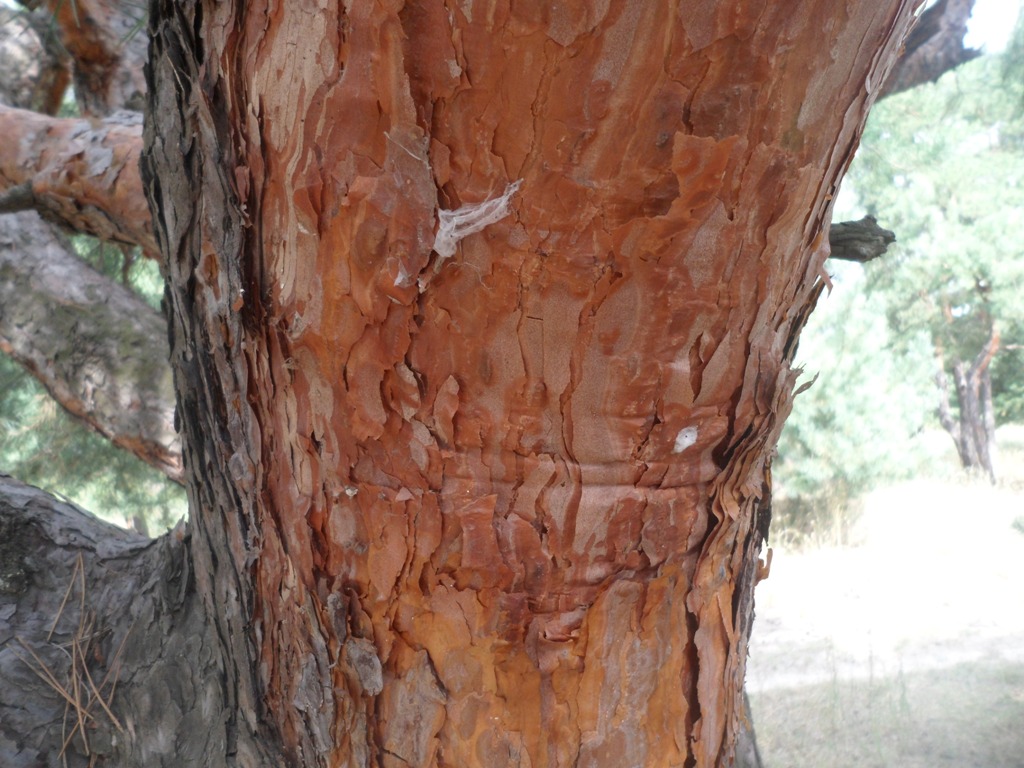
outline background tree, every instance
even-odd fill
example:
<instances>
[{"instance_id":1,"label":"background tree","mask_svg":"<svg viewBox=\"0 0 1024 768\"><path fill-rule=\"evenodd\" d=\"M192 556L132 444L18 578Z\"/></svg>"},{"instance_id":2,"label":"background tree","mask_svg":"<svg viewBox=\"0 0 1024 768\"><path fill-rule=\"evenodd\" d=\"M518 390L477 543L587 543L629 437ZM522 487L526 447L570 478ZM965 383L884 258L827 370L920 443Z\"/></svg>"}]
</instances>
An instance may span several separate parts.
<instances>
[{"instance_id":1,"label":"background tree","mask_svg":"<svg viewBox=\"0 0 1024 768\"><path fill-rule=\"evenodd\" d=\"M938 444L926 438L928 430L944 425L953 435L965 466L982 467L979 455L987 455L994 426L1024 420L1018 295L1020 288L1017 197L1021 170L1018 49L1011 46L1005 53L989 55L947 75L936 85L926 85L885 101L874 110L840 198L840 216L874 213L899 232L899 240L883 259L862 267L828 262L835 287L807 324L798 360L817 381L797 402L780 442L776 476L776 510L789 537L841 538L861 495L877 485L914 474L927 474L940 457ZM973 408L961 409L953 381L966 396L972 380L977 401ZM1003 342L990 360L993 327L1002 331ZM994 292L987 281L997 275L1003 289ZM976 433L972 423L980 429L982 450L972 446ZM973 417L988 411L991 420Z\"/></svg>"},{"instance_id":2,"label":"background tree","mask_svg":"<svg viewBox=\"0 0 1024 768\"><path fill-rule=\"evenodd\" d=\"M834 288L819 303L802 336L798 359L809 387L799 394L781 439L774 467L776 477L774 506L781 533L790 544L845 543L849 525L855 519L860 497L873 486L919 474L933 458L911 438L932 424L935 409L933 361L929 337L922 331L896 339L887 319L884 297L867 291L863 266L829 261L828 266Z\"/></svg>"},{"instance_id":3,"label":"background tree","mask_svg":"<svg viewBox=\"0 0 1024 768\"><path fill-rule=\"evenodd\" d=\"M152 545L108 530L5 480L4 637L1 672L32 708L4 700L4 752L16 766L55 756L70 734L68 756L105 754L124 764L351 764L729 764L738 727L744 659L770 483L767 461L789 407L797 335L818 293L832 196L910 20L909 3L844 10L812 1L768 12L740 0L699 8L619 2L566 15L545 5L505 8L355 5L351 11L188 3L154 3L145 176L154 222L132 213L132 123L104 112L138 95L102 19L115 6L78 1L75 18L56 13L65 48L101 75L76 77L89 123L53 123L6 110L8 141L6 208L32 206L53 220L145 247L152 230L166 270L171 346L193 525ZM75 406L68 369L37 365L32 370ZM160 418L124 442L156 462ZM76 715L61 733L62 706ZM77 600L59 602L62 581Z\"/></svg>"},{"instance_id":4,"label":"background tree","mask_svg":"<svg viewBox=\"0 0 1024 768\"><path fill-rule=\"evenodd\" d=\"M1004 64L1002 57L983 57L947 75L938 82L888 99L874 112L864 138L864 151L848 177L870 213L885 214L887 223L900 232L900 243L890 259L866 267L868 290L882 302L897 348L910 351L922 331L929 337L935 361L939 423L953 436L963 467L980 470L995 480L993 457L997 402L1004 417L1020 414L1019 385L1023 371L1019 354L1024 318L1019 297L1024 284L1020 239L1020 209L1024 201L1024 160L1020 140L1024 124L1000 72Z\"/></svg>"}]
</instances>

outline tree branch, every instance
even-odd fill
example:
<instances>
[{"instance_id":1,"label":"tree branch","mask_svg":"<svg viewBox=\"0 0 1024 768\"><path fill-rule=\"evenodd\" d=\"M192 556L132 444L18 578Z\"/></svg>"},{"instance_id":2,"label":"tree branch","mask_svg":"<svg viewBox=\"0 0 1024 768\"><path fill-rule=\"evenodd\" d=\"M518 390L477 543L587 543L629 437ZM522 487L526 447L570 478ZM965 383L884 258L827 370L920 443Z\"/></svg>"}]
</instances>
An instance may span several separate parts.
<instances>
[{"instance_id":1,"label":"tree branch","mask_svg":"<svg viewBox=\"0 0 1024 768\"><path fill-rule=\"evenodd\" d=\"M0 101L11 105L34 109L53 115L61 104L70 79L69 58L67 53L43 30L36 13L15 10L0 5L0 72L5 73L0 86Z\"/></svg>"},{"instance_id":2,"label":"tree branch","mask_svg":"<svg viewBox=\"0 0 1024 768\"><path fill-rule=\"evenodd\" d=\"M195 592L188 534L182 526L154 541L106 523L42 491L0 474L0 655L0 764L6 768L32 768L43 766L137 765L161 768L194 765L227 768L224 744L232 738L230 723L210 714L224 712L225 696L215 653L218 648ZM76 707L87 724L88 752L77 731ZM203 706L182 706L198 700Z\"/></svg>"},{"instance_id":3,"label":"tree branch","mask_svg":"<svg viewBox=\"0 0 1024 768\"><path fill-rule=\"evenodd\" d=\"M12 188L30 187L34 207L45 217L79 232L93 235L101 239L141 246L149 256L155 257L157 252L138 168L138 160L141 149L141 115L123 112L98 122L81 119L60 119L0 105L0 133L5 139L0 145L0 187L6 187L8 197Z\"/></svg>"},{"instance_id":4,"label":"tree branch","mask_svg":"<svg viewBox=\"0 0 1024 768\"><path fill-rule=\"evenodd\" d=\"M78 259L34 213L24 213L0 217L0 348L32 372L65 409L175 481L182 482L181 444L173 426L174 401L164 319L127 289L97 273Z\"/></svg>"},{"instance_id":5,"label":"tree branch","mask_svg":"<svg viewBox=\"0 0 1024 768\"><path fill-rule=\"evenodd\" d=\"M980 51L964 47L963 42L975 0L940 0L922 14L911 31L904 46L904 53L897 62L881 91L880 99L928 82L933 82L946 72L981 55Z\"/></svg>"},{"instance_id":6,"label":"tree branch","mask_svg":"<svg viewBox=\"0 0 1024 768\"><path fill-rule=\"evenodd\" d=\"M147 38L143 31L145 16L144 5L136 0L46 0L48 24L55 24L61 43L72 57L75 94L83 113L90 116L106 116L120 109L142 110L144 102L145 86L144 71L147 55Z\"/></svg>"},{"instance_id":7,"label":"tree branch","mask_svg":"<svg viewBox=\"0 0 1024 768\"><path fill-rule=\"evenodd\" d=\"M968 375L973 386L977 388L981 383L981 376L988 367L1000 347L1000 334L997 328L985 312L990 327L988 338L968 369Z\"/></svg>"},{"instance_id":8,"label":"tree branch","mask_svg":"<svg viewBox=\"0 0 1024 768\"><path fill-rule=\"evenodd\" d=\"M858 221L851 221L832 224L829 232L830 258L853 261L864 263L881 256L896 239L894 233L879 226L873 217L867 216Z\"/></svg>"},{"instance_id":9,"label":"tree branch","mask_svg":"<svg viewBox=\"0 0 1024 768\"><path fill-rule=\"evenodd\" d=\"M0 213L9 213L35 209L36 205L35 197L30 183L24 181L24 183L13 186L0 194Z\"/></svg>"}]
</instances>

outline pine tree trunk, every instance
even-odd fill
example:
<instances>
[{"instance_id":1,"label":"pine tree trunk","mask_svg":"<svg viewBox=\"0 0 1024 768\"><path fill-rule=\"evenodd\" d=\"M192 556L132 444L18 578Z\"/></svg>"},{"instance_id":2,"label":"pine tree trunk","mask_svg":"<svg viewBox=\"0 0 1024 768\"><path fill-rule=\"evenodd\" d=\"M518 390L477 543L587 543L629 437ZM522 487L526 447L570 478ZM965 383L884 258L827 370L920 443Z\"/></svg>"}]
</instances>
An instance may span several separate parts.
<instances>
[{"instance_id":1,"label":"pine tree trunk","mask_svg":"<svg viewBox=\"0 0 1024 768\"><path fill-rule=\"evenodd\" d=\"M909 22L912 3L670 3L352 3L348 7L155 1L144 172L157 240L167 261L171 346L193 523L187 544L204 658L217 670L215 695L177 689L169 699L202 712L217 740L203 746L207 765L401 766L722 766L732 764L742 708L742 685L770 484L769 458L791 404L797 336L821 289L832 197ZM124 765L171 764L174 743L194 735L194 721L182 718L159 733L123 736Z\"/></svg>"},{"instance_id":2,"label":"pine tree trunk","mask_svg":"<svg viewBox=\"0 0 1024 768\"><path fill-rule=\"evenodd\" d=\"M371 4L308 13L297 3L275 8L157 3L152 78L146 171L162 250L168 254L173 345L195 522L192 550L207 610L218 627L236 705L275 725L286 752L305 765L725 765L734 749L760 539L754 520L795 377L788 364L801 325L817 294L832 194L848 161L871 97L898 49L910 5L850 10L817 1L773 8L733 1L699 9L667 3L618 3L561 11L542 3L514 7L423 3L397 9Z\"/></svg>"}]
</instances>

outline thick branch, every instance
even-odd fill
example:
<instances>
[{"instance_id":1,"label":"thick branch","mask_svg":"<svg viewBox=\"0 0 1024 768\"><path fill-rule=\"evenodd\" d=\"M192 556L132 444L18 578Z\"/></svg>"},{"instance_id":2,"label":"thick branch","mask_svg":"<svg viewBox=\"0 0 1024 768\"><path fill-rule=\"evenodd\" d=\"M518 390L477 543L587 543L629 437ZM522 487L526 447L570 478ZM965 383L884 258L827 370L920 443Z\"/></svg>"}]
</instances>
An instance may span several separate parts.
<instances>
[{"instance_id":1,"label":"thick branch","mask_svg":"<svg viewBox=\"0 0 1024 768\"><path fill-rule=\"evenodd\" d=\"M5 75L0 83L0 102L53 114L59 108L70 80L67 52L58 45L48 45L51 39L40 26L34 14L16 11L0 6L0 71Z\"/></svg>"},{"instance_id":2,"label":"thick branch","mask_svg":"<svg viewBox=\"0 0 1024 768\"><path fill-rule=\"evenodd\" d=\"M851 221L832 224L829 232L830 258L853 261L863 263L874 259L884 254L889 245L896 241L894 233L879 226L873 217L867 216L858 221Z\"/></svg>"},{"instance_id":3,"label":"thick branch","mask_svg":"<svg viewBox=\"0 0 1024 768\"><path fill-rule=\"evenodd\" d=\"M33 213L0 217L0 348L29 369L67 410L119 445L179 482L182 476L181 448L173 426L174 402L164 322L160 315L129 291L92 270L72 254Z\"/></svg>"},{"instance_id":4,"label":"thick branch","mask_svg":"<svg viewBox=\"0 0 1024 768\"><path fill-rule=\"evenodd\" d=\"M226 707L211 635L195 595L186 535L182 527L155 542L102 522L70 504L59 502L45 493L0 474L0 658L0 764L6 768L34 768L42 765L78 768L99 764L132 767L222 766L233 738L229 721L220 715ZM86 739L78 728L80 713Z\"/></svg>"},{"instance_id":5,"label":"thick branch","mask_svg":"<svg viewBox=\"0 0 1024 768\"><path fill-rule=\"evenodd\" d=\"M144 4L133 0L47 0L50 23L55 22L61 42L72 58L75 93L82 111L89 116L104 116L121 109L141 110L145 92L144 67L147 54L147 39L142 30L145 15Z\"/></svg>"},{"instance_id":6,"label":"thick branch","mask_svg":"<svg viewBox=\"0 0 1024 768\"><path fill-rule=\"evenodd\" d=\"M79 232L90 234L102 239L141 246L148 255L155 256L157 248L152 233L150 216L142 190L138 162L141 145L141 116L135 113L121 113L99 122L82 119L59 119L24 110L0 106L0 133L5 139L0 145L0 187L7 189L0 197L0 207L14 208L9 198L16 189L20 197L18 204L25 208L26 200L45 217ZM32 192L28 199L25 186Z\"/></svg>"},{"instance_id":7,"label":"thick branch","mask_svg":"<svg viewBox=\"0 0 1024 768\"><path fill-rule=\"evenodd\" d=\"M982 348L971 363L968 373L972 386L978 388L981 384L981 377L988 367L1000 347L1000 341L1001 337L998 329L990 319L988 321L990 326L988 338Z\"/></svg>"},{"instance_id":8,"label":"thick branch","mask_svg":"<svg viewBox=\"0 0 1024 768\"><path fill-rule=\"evenodd\" d=\"M882 89L881 97L894 94L928 82L934 82L946 72L981 55L980 51L964 47L963 43L974 0L940 0L923 13L911 31L905 44L904 51Z\"/></svg>"}]
</instances>

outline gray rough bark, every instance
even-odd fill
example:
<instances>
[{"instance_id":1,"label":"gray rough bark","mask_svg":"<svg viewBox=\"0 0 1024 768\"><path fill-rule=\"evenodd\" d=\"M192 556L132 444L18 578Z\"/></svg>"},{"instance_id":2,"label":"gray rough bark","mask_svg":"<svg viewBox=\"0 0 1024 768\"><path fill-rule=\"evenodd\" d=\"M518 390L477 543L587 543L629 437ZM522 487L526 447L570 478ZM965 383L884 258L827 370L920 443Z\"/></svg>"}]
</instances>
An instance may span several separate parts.
<instances>
[{"instance_id":1,"label":"gray rough bark","mask_svg":"<svg viewBox=\"0 0 1024 768\"><path fill-rule=\"evenodd\" d=\"M202 47L179 2L162 0L151 7L151 62L147 70L151 114L161 114L161 120L146 123L142 173L154 219L162 224L155 230L168 275L170 311L170 361L175 370L190 510L204 510L192 516L193 531L191 553L203 603L223 664L221 679L231 725L228 753L242 765L274 765L283 751L274 730L260 725L265 706L260 693L258 643L264 629L253 613L257 589L248 569L259 548L260 523L250 515L260 491L255 482L259 458L258 433L253 431L247 394L249 383L238 302L250 286L241 284L237 259L246 237L244 214L225 179L229 167L221 155L231 141L217 130L230 130L230 126L214 126L209 110L185 105L191 88L200 81L198 53ZM218 319L207 323L206 304L220 308ZM202 242L203 232L219 237L216 242ZM223 389L224 381L232 382L232 391ZM227 263L217 264L220 253Z\"/></svg>"},{"instance_id":2,"label":"gray rough bark","mask_svg":"<svg viewBox=\"0 0 1024 768\"><path fill-rule=\"evenodd\" d=\"M965 47L963 42L975 0L939 0L922 13L909 34L904 46L904 53L883 86L881 98L929 82L934 82L946 72L981 55L981 51Z\"/></svg>"},{"instance_id":3,"label":"gray rough bark","mask_svg":"<svg viewBox=\"0 0 1024 768\"><path fill-rule=\"evenodd\" d=\"M71 252L70 245L32 212L0 217L0 349L27 368L65 409L117 444L180 483L182 476L180 440L174 428L174 393L167 361L166 323L162 316L129 290L94 271Z\"/></svg>"},{"instance_id":4,"label":"gray rough bark","mask_svg":"<svg viewBox=\"0 0 1024 768\"><path fill-rule=\"evenodd\" d=\"M74 768L97 765L172 767L226 764L232 738L220 670L218 645L195 594L186 534L182 528L154 541L102 522L82 510L0 474L0 765L11 768L65 765Z\"/></svg>"}]
</instances>

